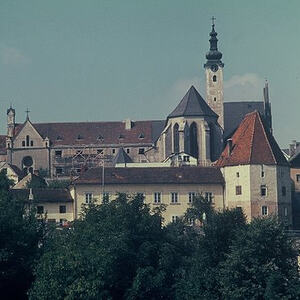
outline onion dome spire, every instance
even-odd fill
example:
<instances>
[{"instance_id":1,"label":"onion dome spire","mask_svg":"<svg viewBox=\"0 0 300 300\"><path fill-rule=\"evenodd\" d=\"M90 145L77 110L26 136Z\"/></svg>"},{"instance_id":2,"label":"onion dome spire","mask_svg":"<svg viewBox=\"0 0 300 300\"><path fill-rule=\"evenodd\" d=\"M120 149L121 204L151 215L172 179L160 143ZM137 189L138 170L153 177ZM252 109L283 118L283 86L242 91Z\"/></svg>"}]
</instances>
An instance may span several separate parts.
<instances>
[{"instance_id":1,"label":"onion dome spire","mask_svg":"<svg viewBox=\"0 0 300 300\"><path fill-rule=\"evenodd\" d=\"M222 54L218 49L217 45L218 41L217 37L217 33L215 30L215 17L212 17L212 29L209 35L210 35L210 40L209 38L210 45L210 49L208 53L207 51L206 57L207 61L204 67L209 67L213 65L217 65L223 67L224 67L224 65L221 60L222 56Z\"/></svg>"}]
</instances>

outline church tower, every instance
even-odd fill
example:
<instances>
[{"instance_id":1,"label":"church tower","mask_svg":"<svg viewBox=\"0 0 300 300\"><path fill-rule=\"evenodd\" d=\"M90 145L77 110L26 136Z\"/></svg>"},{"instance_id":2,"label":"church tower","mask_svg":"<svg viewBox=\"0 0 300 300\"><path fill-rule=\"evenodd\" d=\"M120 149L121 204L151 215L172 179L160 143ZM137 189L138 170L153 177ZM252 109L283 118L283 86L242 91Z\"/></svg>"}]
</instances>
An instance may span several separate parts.
<instances>
[{"instance_id":1,"label":"church tower","mask_svg":"<svg viewBox=\"0 0 300 300\"><path fill-rule=\"evenodd\" d=\"M271 133L272 133L272 119L271 108L271 104L269 98L269 92L268 83L266 80L265 85L265 86L263 90L264 100L264 115L266 124Z\"/></svg>"},{"instance_id":2,"label":"church tower","mask_svg":"<svg viewBox=\"0 0 300 300\"><path fill-rule=\"evenodd\" d=\"M7 111L7 135L10 139L11 138L14 136L15 126L15 109L11 108L13 107L11 105L10 107Z\"/></svg>"},{"instance_id":3,"label":"church tower","mask_svg":"<svg viewBox=\"0 0 300 300\"><path fill-rule=\"evenodd\" d=\"M206 76L206 100L208 104L211 108L219 117L218 122L223 129L224 127L224 119L223 96L223 69L224 65L221 60L222 56L222 53L218 51L217 43L218 41L217 37L217 33L215 30L215 19L216 18L212 17L212 29L210 33L210 49L208 53L207 51L206 57L207 61L204 65Z\"/></svg>"}]
</instances>

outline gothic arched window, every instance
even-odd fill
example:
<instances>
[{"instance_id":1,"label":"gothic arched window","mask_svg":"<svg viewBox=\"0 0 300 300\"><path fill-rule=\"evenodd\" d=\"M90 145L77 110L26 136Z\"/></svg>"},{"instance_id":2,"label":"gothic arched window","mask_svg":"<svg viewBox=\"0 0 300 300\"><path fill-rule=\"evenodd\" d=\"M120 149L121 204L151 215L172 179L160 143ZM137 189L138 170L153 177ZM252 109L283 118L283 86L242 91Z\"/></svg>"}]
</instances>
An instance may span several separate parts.
<instances>
[{"instance_id":1,"label":"gothic arched window","mask_svg":"<svg viewBox=\"0 0 300 300\"><path fill-rule=\"evenodd\" d=\"M217 76L215 74L213 77L213 82L216 82L217 80Z\"/></svg>"},{"instance_id":2,"label":"gothic arched window","mask_svg":"<svg viewBox=\"0 0 300 300\"><path fill-rule=\"evenodd\" d=\"M173 128L173 135L174 149L174 153L179 153L179 125L176 123Z\"/></svg>"},{"instance_id":3,"label":"gothic arched window","mask_svg":"<svg viewBox=\"0 0 300 300\"><path fill-rule=\"evenodd\" d=\"M26 138L26 145L28 148L29 144L29 135L27 135Z\"/></svg>"},{"instance_id":4,"label":"gothic arched window","mask_svg":"<svg viewBox=\"0 0 300 300\"><path fill-rule=\"evenodd\" d=\"M190 153L193 157L198 158L198 145L197 130L197 126L195 122L193 122L190 127Z\"/></svg>"}]
</instances>

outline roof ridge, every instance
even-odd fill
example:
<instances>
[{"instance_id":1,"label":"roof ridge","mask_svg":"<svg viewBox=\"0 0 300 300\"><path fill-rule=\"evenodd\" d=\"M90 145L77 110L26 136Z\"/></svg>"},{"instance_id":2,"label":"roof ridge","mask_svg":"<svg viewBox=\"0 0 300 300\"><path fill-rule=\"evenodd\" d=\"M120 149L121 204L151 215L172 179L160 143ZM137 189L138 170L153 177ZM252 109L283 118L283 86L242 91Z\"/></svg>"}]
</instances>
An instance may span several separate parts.
<instances>
[{"instance_id":1,"label":"roof ridge","mask_svg":"<svg viewBox=\"0 0 300 300\"><path fill-rule=\"evenodd\" d=\"M271 152L271 154L274 160L275 164L278 164L278 162L273 152L273 150L271 146L270 142L267 136L264 125L261 119L260 114L259 116L259 120L261 124L263 129L263 133L267 141L268 146Z\"/></svg>"},{"instance_id":2,"label":"roof ridge","mask_svg":"<svg viewBox=\"0 0 300 300\"><path fill-rule=\"evenodd\" d=\"M190 99L190 95L193 85L192 85L189 89L186 95L187 96L187 100L185 108L184 109L183 114L184 116L187 110Z\"/></svg>"},{"instance_id":3,"label":"roof ridge","mask_svg":"<svg viewBox=\"0 0 300 300\"><path fill-rule=\"evenodd\" d=\"M249 164L251 164L253 152L253 141L254 137L255 125L257 115L257 111L255 110L256 111L246 114L247 117L247 114L249 118L250 117L249 115L253 114L255 118L254 121L253 123L252 121L253 129L252 127L251 138L250 150L249 161L248 160Z\"/></svg>"}]
</instances>

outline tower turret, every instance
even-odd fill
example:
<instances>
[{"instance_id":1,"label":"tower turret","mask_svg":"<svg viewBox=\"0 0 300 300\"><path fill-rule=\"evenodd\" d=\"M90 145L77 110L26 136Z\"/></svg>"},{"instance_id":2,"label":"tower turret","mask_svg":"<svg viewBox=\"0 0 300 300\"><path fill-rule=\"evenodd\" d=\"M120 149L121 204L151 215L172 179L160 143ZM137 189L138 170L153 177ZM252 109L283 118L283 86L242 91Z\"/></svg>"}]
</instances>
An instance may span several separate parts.
<instances>
[{"instance_id":1,"label":"tower turret","mask_svg":"<svg viewBox=\"0 0 300 300\"><path fill-rule=\"evenodd\" d=\"M271 104L269 98L269 91L268 86L268 82L266 79L264 90L263 88L264 102L264 116L266 124L271 133L272 133L272 119L271 108Z\"/></svg>"},{"instance_id":2,"label":"tower turret","mask_svg":"<svg viewBox=\"0 0 300 300\"><path fill-rule=\"evenodd\" d=\"M13 107L11 105L10 107L7 111L7 135L8 137L12 137L14 136L15 126L15 109L11 108Z\"/></svg>"},{"instance_id":3,"label":"tower turret","mask_svg":"<svg viewBox=\"0 0 300 300\"><path fill-rule=\"evenodd\" d=\"M214 112L219 115L218 122L223 129L224 127L224 122L223 93L223 69L224 65L221 60L222 54L218 49L218 44L217 33L215 30L215 19L216 18L212 17L212 29L210 33L210 40L209 38L210 46L210 50L207 52L206 57L207 61L204 65L206 76L206 100L209 105Z\"/></svg>"}]
</instances>

